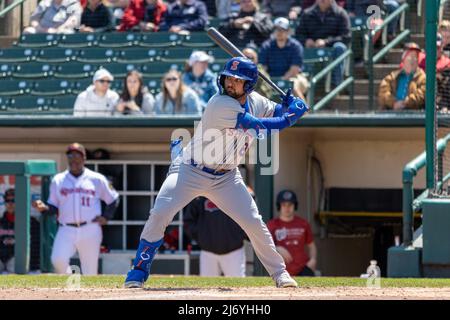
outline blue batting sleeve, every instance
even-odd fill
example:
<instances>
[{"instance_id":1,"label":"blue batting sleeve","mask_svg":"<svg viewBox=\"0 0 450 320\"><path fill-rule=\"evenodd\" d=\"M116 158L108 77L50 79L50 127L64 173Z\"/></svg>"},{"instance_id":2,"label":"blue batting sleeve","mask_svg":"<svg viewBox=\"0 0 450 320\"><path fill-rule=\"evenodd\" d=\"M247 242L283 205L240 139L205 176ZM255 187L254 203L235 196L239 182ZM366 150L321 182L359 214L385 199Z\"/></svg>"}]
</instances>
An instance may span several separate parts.
<instances>
[{"instance_id":1,"label":"blue batting sleeve","mask_svg":"<svg viewBox=\"0 0 450 320\"><path fill-rule=\"evenodd\" d=\"M283 111L283 106L281 104L277 104L275 107L274 114L273 112L273 117L280 117L282 116L284 112Z\"/></svg>"},{"instance_id":2,"label":"blue batting sleeve","mask_svg":"<svg viewBox=\"0 0 450 320\"><path fill-rule=\"evenodd\" d=\"M270 131L275 129L277 130L281 130L286 128L290 126L290 124L287 118L283 116L282 117L262 118L260 120L270 133Z\"/></svg>"}]
</instances>

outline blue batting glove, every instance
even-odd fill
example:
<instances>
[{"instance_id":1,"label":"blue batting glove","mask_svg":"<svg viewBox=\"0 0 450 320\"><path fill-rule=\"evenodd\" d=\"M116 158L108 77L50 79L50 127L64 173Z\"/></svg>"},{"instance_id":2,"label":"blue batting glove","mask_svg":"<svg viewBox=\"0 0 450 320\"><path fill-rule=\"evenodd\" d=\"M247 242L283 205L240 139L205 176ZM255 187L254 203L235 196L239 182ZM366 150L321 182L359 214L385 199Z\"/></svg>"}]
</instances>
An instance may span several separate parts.
<instances>
[{"instance_id":1,"label":"blue batting glove","mask_svg":"<svg viewBox=\"0 0 450 320\"><path fill-rule=\"evenodd\" d=\"M291 126L293 124L307 112L311 109L309 107L302 99L298 98L294 98L294 100L289 106L285 115L287 118Z\"/></svg>"},{"instance_id":2,"label":"blue batting glove","mask_svg":"<svg viewBox=\"0 0 450 320\"><path fill-rule=\"evenodd\" d=\"M284 108L288 108L291 103L295 100L295 98L292 94L292 89L288 89L285 95L281 97L282 101L282 105Z\"/></svg>"}]
</instances>

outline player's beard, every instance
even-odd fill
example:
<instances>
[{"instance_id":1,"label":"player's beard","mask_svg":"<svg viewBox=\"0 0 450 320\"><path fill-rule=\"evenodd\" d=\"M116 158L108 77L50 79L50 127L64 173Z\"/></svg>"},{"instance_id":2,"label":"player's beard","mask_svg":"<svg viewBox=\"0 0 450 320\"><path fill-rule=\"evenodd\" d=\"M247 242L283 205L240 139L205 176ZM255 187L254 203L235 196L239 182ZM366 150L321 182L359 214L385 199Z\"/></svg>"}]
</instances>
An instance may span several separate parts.
<instances>
[{"instance_id":1,"label":"player's beard","mask_svg":"<svg viewBox=\"0 0 450 320\"><path fill-rule=\"evenodd\" d=\"M244 93L240 94L236 94L238 93L231 87L227 88L226 86L225 91L226 95L227 95L233 98L238 100L239 99L244 95L246 94Z\"/></svg>"}]
</instances>

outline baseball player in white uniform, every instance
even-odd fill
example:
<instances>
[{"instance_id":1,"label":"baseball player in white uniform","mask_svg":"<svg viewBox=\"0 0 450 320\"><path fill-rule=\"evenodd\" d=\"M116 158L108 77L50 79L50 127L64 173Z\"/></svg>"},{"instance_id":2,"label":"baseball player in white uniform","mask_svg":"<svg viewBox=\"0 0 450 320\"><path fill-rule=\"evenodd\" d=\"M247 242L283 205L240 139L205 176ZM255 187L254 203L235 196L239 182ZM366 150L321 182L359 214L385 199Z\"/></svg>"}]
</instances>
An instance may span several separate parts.
<instances>
[{"instance_id":1,"label":"baseball player in white uniform","mask_svg":"<svg viewBox=\"0 0 450 320\"><path fill-rule=\"evenodd\" d=\"M297 287L297 282L288 275L283 259L277 252L272 238L237 168L255 137L262 138L260 130L266 130L267 134L292 126L309 108L302 99L293 97L289 92L283 99L283 103L278 105L253 91L258 79L258 70L253 62L245 58L235 57L228 61L217 79L220 92L210 99L199 124L192 139L172 164L178 164L171 169L159 192L143 231L132 269L128 272L125 282L125 287L130 288L142 287L149 276L151 263L162 241L165 230L176 214L191 201L198 196L203 196L209 199L241 226L248 236L259 259L275 282L277 287Z\"/></svg>"},{"instance_id":2,"label":"baseball player in white uniform","mask_svg":"<svg viewBox=\"0 0 450 320\"><path fill-rule=\"evenodd\" d=\"M54 176L50 188L50 193L47 205L38 200L32 204L41 212L48 211L52 214L56 214L59 227L54 242L51 257L55 272L60 274L71 273L69 266L70 258L78 251L81 264L81 272L85 275L96 275L98 270L98 261L102 239L102 225L106 224L108 219L112 218L119 203L119 195L112 187L105 176L84 167L86 156L85 148L79 143L70 144L66 151L69 169ZM101 213L101 200L106 203L105 211Z\"/></svg>"}]
</instances>

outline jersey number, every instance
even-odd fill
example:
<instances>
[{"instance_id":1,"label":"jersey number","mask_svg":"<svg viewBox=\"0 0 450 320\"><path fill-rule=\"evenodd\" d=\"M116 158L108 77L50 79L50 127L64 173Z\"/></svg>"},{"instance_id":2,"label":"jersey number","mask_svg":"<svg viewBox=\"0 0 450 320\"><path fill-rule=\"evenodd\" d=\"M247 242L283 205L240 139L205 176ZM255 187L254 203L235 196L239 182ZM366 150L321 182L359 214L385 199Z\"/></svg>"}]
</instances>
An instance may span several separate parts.
<instances>
[{"instance_id":1,"label":"jersey number","mask_svg":"<svg viewBox=\"0 0 450 320\"><path fill-rule=\"evenodd\" d=\"M83 197L81 198L82 206L89 207L90 207L90 198L88 197Z\"/></svg>"}]
</instances>

